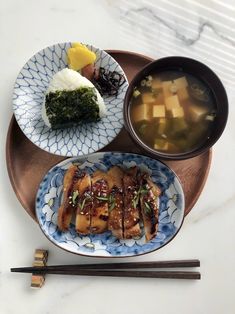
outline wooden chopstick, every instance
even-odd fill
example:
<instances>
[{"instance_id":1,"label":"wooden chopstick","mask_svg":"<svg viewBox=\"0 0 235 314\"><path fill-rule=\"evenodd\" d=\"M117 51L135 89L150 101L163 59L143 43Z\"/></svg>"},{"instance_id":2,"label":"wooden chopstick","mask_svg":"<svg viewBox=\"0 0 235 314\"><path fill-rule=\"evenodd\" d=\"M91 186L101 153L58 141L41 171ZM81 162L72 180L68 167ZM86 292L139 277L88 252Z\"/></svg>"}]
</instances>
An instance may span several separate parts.
<instances>
[{"instance_id":1,"label":"wooden chopstick","mask_svg":"<svg viewBox=\"0 0 235 314\"><path fill-rule=\"evenodd\" d=\"M178 271L150 271L128 270L131 269L166 268L189 267L200 267L200 260L179 260L177 261L169 261L147 262L112 263L100 264L89 264L67 265L59 265L39 267L29 267L11 268L12 272L30 273L39 274L57 274L70 275L93 276L101 276L124 277L131 277L154 278L161 278L184 279L200 279L200 272Z\"/></svg>"},{"instance_id":2,"label":"wooden chopstick","mask_svg":"<svg viewBox=\"0 0 235 314\"><path fill-rule=\"evenodd\" d=\"M26 272L30 273L35 272L47 272L51 270L70 270L79 269L77 270L85 269L89 269L96 270L100 269L104 270L104 269L108 270L109 269L113 270L122 269L132 269L155 268L169 268L192 267L200 267L200 261L197 259L193 259L191 260L181 260L161 261L139 262L116 263L85 264L65 265L57 265L41 267L29 267L11 268L11 272Z\"/></svg>"},{"instance_id":3,"label":"wooden chopstick","mask_svg":"<svg viewBox=\"0 0 235 314\"><path fill-rule=\"evenodd\" d=\"M108 270L90 270L86 269L80 270L73 269L75 270L57 270L59 269L54 270L50 269L49 271L44 272L44 274L68 275L93 276L98 276L121 277L127 277L150 278L157 278L180 279L201 279L201 276L199 272L179 271L147 271L129 270L125 271L121 270L116 271Z\"/></svg>"}]
</instances>

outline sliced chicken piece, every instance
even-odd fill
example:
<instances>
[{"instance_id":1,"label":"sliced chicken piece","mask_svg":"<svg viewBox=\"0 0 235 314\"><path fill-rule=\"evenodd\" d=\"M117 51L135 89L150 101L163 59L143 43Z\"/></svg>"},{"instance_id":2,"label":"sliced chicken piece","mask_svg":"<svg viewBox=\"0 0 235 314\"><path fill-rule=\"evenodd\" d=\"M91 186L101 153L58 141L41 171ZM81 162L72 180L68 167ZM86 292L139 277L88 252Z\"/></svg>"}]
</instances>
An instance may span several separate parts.
<instances>
[{"instance_id":1,"label":"sliced chicken piece","mask_svg":"<svg viewBox=\"0 0 235 314\"><path fill-rule=\"evenodd\" d=\"M141 235L141 231L139 223L140 219L139 212L139 188L137 178L137 167L134 167L130 169L124 174L123 180L124 198L124 238L127 239L138 237Z\"/></svg>"},{"instance_id":2,"label":"sliced chicken piece","mask_svg":"<svg viewBox=\"0 0 235 314\"><path fill-rule=\"evenodd\" d=\"M91 233L101 233L107 230L108 226L108 215L109 215L108 211L109 189L108 183L106 177L106 173L103 172L98 170L93 174L92 179L92 194L93 202L91 214L91 225L90 229Z\"/></svg>"},{"instance_id":3,"label":"sliced chicken piece","mask_svg":"<svg viewBox=\"0 0 235 314\"><path fill-rule=\"evenodd\" d=\"M140 187L141 185L140 194L140 198L141 212L143 220L145 232L146 241L149 241L154 238L157 233L158 227L158 199L160 195L161 192L159 188L154 184L152 180L148 174L145 174L141 176L140 181Z\"/></svg>"},{"instance_id":4,"label":"sliced chicken piece","mask_svg":"<svg viewBox=\"0 0 235 314\"><path fill-rule=\"evenodd\" d=\"M75 210L75 205L72 198L74 189L74 185L77 179L77 176L78 170L77 166L72 165L66 172L64 177L63 184L63 192L62 203L59 209L58 210L58 226L61 231L65 231L68 230L72 217L73 214Z\"/></svg>"},{"instance_id":5,"label":"sliced chicken piece","mask_svg":"<svg viewBox=\"0 0 235 314\"><path fill-rule=\"evenodd\" d=\"M113 166L107 173L107 180L109 187L110 194L109 199L109 210L108 229L113 232L112 233L116 238L122 239L123 237L123 194L122 179L124 174L122 170L122 169L117 166Z\"/></svg>"},{"instance_id":6,"label":"sliced chicken piece","mask_svg":"<svg viewBox=\"0 0 235 314\"><path fill-rule=\"evenodd\" d=\"M78 193L77 209L75 227L76 231L81 234L85 235L90 234L91 215L92 205L91 183L91 179L89 174L87 174L83 173L83 174L77 182L75 186Z\"/></svg>"}]
</instances>

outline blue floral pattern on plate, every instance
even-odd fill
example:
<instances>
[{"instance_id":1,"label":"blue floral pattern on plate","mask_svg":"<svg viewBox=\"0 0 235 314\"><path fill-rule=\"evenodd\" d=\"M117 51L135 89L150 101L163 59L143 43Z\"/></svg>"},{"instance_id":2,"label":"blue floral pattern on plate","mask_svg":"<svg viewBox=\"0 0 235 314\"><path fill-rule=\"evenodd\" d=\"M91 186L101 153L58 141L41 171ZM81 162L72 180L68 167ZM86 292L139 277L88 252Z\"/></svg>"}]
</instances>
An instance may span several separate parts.
<instances>
[{"instance_id":1,"label":"blue floral pattern on plate","mask_svg":"<svg viewBox=\"0 0 235 314\"><path fill-rule=\"evenodd\" d=\"M52 130L46 126L41 116L41 109L45 93L52 77L55 73L67 66L67 51L71 46L72 42L53 45L41 50L28 61L21 70L16 80L13 93L13 108L16 119L20 127L24 133L31 141L42 149L54 154L70 157L73 156L80 156L92 153L98 151L112 141L120 131L123 125L123 101L128 85L127 79L120 88L117 96L105 96L104 99L108 114L97 123L82 125L62 130ZM124 72L118 63L106 52L90 45L85 45L91 50L96 53L97 58L95 63L96 67L103 67L111 71L116 71L125 76Z\"/></svg>"},{"instance_id":2,"label":"blue floral pattern on plate","mask_svg":"<svg viewBox=\"0 0 235 314\"><path fill-rule=\"evenodd\" d=\"M160 248L169 242L178 232L183 222L184 214L184 194L179 180L173 171L161 162L141 155L126 153L98 153L88 156L68 159L55 166L46 174L39 187L36 199L36 213L39 224L45 235L55 244L64 249L73 253L94 257L103 256L113 257L128 256L135 256L153 251ZM114 165L118 165L125 169L136 165L140 169L149 173L152 179L161 189L159 212L159 225L156 237L146 244L144 234L140 239L122 240L117 239L108 231L101 234L84 236L76 233L74 224L72 222L67 232L60 232L57 226L57 211L61 202L63 179L66 170L74 163L78 164L81 169L84 169L91 174L98 169L106 171Z\"/></svg>"}]
</instances>

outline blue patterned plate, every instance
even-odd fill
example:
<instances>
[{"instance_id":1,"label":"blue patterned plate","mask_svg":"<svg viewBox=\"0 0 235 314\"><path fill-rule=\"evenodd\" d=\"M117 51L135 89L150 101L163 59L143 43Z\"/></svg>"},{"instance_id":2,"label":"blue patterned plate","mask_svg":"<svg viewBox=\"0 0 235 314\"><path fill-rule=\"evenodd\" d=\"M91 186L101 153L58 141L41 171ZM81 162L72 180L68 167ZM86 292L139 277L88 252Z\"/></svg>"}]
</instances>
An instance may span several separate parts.
<instances>
[{"instance_id":1,"label":"blue patterned plate","mask_svg":"<svg viewBox=\"0 0 235 314\"><path fill-rule=\"evenodd\" d=\"M54 130L50 129L45 125L41 115L41 109L45 93L52 77L55 73L67 66L67 49L70 48L72 43L61 43L45 48L33 56L24 66L17 77L14 88L13 97L13 108L16 119L20 127L26 136L35 144L48 152L63 156L80 156L92 153L98 151L112 141L120 131L123 125L123 101L128 85L127 79L121 87L117 96L103 97L107 108L107 115L100 122L71 128L62 130ZM104 51L89 45L87 47L96 53L97 58L95 64L98 68L101 66L112 71L116 71L125 76L124 72L118 63L108 54Z\"/></svg>"},{"instance_id":2,"label":"blue patterned plate","mask_svg":"<svg viewBox=\"0 0 235 314\"><path fill-rule=\"evenodd\" d=\"M40 185L36 199L36 213L39 224L45 235L56 245L70 252L86 256L101 257L119 257L136 256L142 254L151 252L160 248L169 242L178 232L183 222L184 216L184 194L179 180L173 171L161 162L145 156L127 153L110 153L98 153L84 157L68 159L53 167L46 175ZM122 240L118 240L108 231L104 233L95 235L83 236L76 233L74 224L71 223L69 230L66 232L59 232L57 225L57 210L61 202L63 178L66 171L73 163L79 164L79 167L86 170L90 174L98 169L106 171L114 165L118 165L124 168L129 168L136 165L142 170L148 172L153 180L161 189L159 212L159 225L157 234L155 238L146 244L144 234L140 239Z\"/></svg>"}]
</instances>

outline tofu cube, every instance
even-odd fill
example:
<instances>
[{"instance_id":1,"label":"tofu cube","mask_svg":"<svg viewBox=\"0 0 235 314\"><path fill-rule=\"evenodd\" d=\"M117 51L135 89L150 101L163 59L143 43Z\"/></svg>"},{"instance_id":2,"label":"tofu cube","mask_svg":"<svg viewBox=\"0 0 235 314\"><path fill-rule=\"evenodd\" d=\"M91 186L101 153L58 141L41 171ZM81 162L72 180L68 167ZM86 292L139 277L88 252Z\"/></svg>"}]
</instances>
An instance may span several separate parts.
<instances>
[{"instance_id":1,"label":"tofu cube","mask_svg":"<svg viewBox=\"0 0 235 314\"><path fill-rule=\"evenodd\" d=\"M186 88L188 85L188 83L186 77L182 77L174 80L174 84L177 86L178 90L182 88Z\"/></svg>"},{"instance_id":2,"label":"tofu cube","mask_svg":"<svg viewBox=\"0 0 235 314\"><path fill-rule=\"evenodd\" d=\"M165 106L163 105L154 105L153 108L153 118L164 118L165 116Z\"/></svg>"},{"instance_id":3,"label":"tofu cube","mask_svg":"<svg viewBox=\"0 0 235 314\"><path fill-rule=\"evenodd\" d=\"M189 99L189 94L187 88L182 88L178 90L177 93L179 100L180 102L181 100L181 102Z\"/></svg>"},{"instance_id":4,"label":"tofu cube","mask_svg":"<svg viewBox=\"0 0 235 314\"><path fill-rule=\"evenodd\" d=\"M137 105L134 109L133 107L133 121L137 122L146 121L150 121L152 117L152 105L148 104L139 104L141 105Z\"/></svg>"},{"instance_id":5,"label":"tofu cube","mask_svg":"<svg viewBox=\"0 0 235 314\"><path fill-rule=\"evenodd\" d=\"M166 132L167 126L167 119L165 118L160 118L157 122L157 133L160 135L164 134Z\"/></svg>"},{"instance_id":6,"label":"tofu cube","mask_svg":"<svg viewBox=\"0 0 235 314\"><path fill-rule=\"evenodd\" d=\"M155 78L153 78L152 83L152 89L161 89L162 87L162 83L159 79Z\"/></svg>"},{"instance_id":7,"label":"tofu cube","mask_svg":"<svg viewBox=\"0 0 235 314\"><path fill-rule=\"evenodd\" d=\"M176 94L176 93L178 90L178 88L176 84L172 83L170 86L170 91L172 94Z\"/></svg>"},{"instance_id":8,"label":"tofu cube","mask_svg":"<svg viewBox=\"0 0 235 314\"><path fill-rule=\"evenodd\" d=\"M178 149L177 149L176 145L164 139L162 139L156 138L154 144L154 149L156 150L169 151L173 152L177 152Z\"/></svg>"},{"instance_id":9,"label":"tofu cube","mask_svg":"<svg viewBox=\"0 0 235 314\"><path fill-rule=\"evenodd\" d=\"M179 106L180 107L173 107L171 110L171 114L172 118L180 118L184 117L184 111L183 107Z\"/></svg>"},{"instance_id":10,"label":"tofu cube","mask_svg":"<svg viewBox=\"0 0 235 314\"><path fill-rule=\"evenodd\" d=\"M172 92L171 92L170 88L172 84L172 81L163 81L162 84L162 86L164 97L165 98L172 96Z\"/></svg>"},{"instance_id":11,"label":"tofu cube","mask_svg":"<svg viewBox=\"0 0 235 314\"><path fill-rule=\"evenodd\" d=\"M156 138L154 144L154 149L157 150L168 150L169 144L166 140L162 139Z\"/></svg>"},{"instance_id":12,"label":"tofu cube","mask_svg":"<svg viewBox=\"0 0 235 314\"><path fill-rule=\"evenodd\" d=\"M142 96L142 100L144 104L151 103L156 101L155 96L154 98L153 93L149 92L151 93L143 93Z\"/></svg>"},{"instance_id":13,"label":"tofu cube","mask_svg":"<svg viewBox=\"0 0 235 314\"><path fill-rule=\"evenodd\" d=\"M167 97L165 100L166 108L169 112L170 111L174 108L180 107L180 105L179 100L177 95L172 95L174 96Z\"/></svg>"},{"instance_id":14,"label":"tofu cube","mask_svg":"<svg viewBox=\"0 0 235 314\"><path fill-rule=\"evenodd\" d=\"M193 122L197 122L203 118L208 112L208 109L207 108L195 105L190 105L188 109L190 117Z\"/></svg>"}]
</instances>

